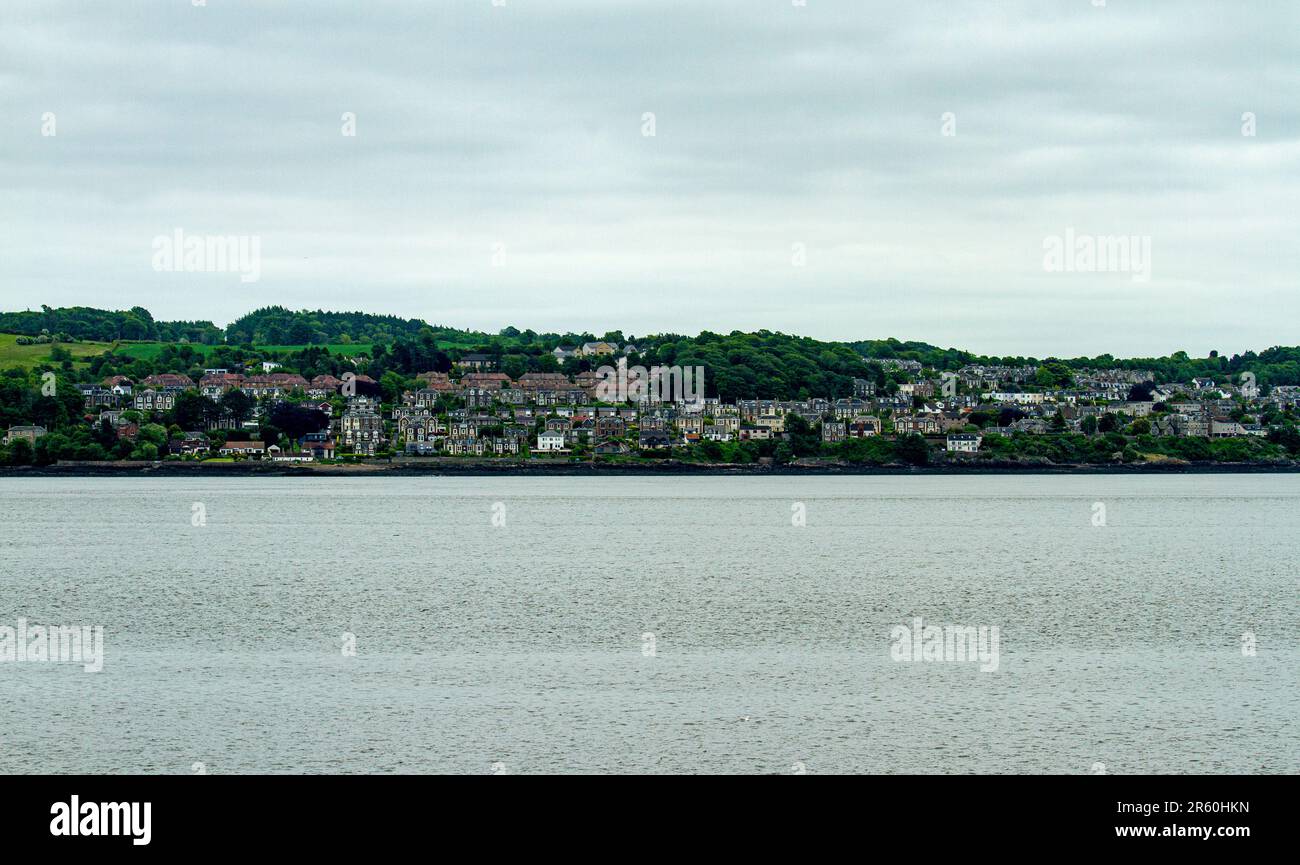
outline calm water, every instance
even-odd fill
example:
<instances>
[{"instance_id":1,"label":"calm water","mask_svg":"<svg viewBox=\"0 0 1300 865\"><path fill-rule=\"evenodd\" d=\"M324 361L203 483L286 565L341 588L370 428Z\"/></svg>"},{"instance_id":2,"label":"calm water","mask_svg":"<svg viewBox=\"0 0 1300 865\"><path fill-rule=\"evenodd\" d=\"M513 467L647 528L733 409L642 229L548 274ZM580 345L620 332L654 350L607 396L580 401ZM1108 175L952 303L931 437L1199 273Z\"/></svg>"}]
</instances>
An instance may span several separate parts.
<instances>
[{"instance_id":1,"label":"calm water","mask_svg":"<svg viewBox=\"0 0 1300 865\"><path fill-rule=\"evenodd\" d=\"M92 675L74 664L0 662L0 773L188 773L201 761L208 773L645 772L720 773L1088 773L1100 762L1109 774L1300 772L1300 601L1296 551L1300 530L1300 476L1189 475L1165 477L1077 476L760 478L0 479L0 624L103 624L107 651L103 671ZM889 630L913 618L1000 629L1000 669L984 674L975 663L895 662ZM342 654L344 632L356 634L356 657ZM1254 658L1240 650L1246 631L1258 639ZM806 526L791 525L794 503L806 507ZM1105 505L1106 526L1093 526L1095 501ZM202 505L207 525L192 525L195 503Z\"/></svg>"}]
</instances>

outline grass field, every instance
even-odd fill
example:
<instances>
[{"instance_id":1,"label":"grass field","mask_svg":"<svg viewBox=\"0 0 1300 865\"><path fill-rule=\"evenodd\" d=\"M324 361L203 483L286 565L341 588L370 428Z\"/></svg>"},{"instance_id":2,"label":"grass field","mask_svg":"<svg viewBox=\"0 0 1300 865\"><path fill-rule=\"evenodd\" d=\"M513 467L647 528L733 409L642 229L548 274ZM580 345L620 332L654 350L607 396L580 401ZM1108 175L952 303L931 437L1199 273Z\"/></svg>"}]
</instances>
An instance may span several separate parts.
<instances>
[{"instance_id":1,"label":"grass field","mask_svg":"<svg viewBox=\"0 0 1300 865\"><path fill-rule=\"evenodd\" d=\"M75 361L113 349L119 355L150 360L157 358L167 343L148 341L119 341L114 343L88 342L58 343L73 355ZM15 366L33 366L48 360L52 344L21 346L17 344L17 335L0 333L0 369ZM334 355L354 357L360 354L371 355L374 343L354 343L350 344L330 344L321 346ZM256 349L261 351L284 352L296 351L309 347L305 345L256 345ZM438 346L443 349L462 350L476 347L472 344L448 340L438 340ZM189 345L207 358L217 346L195 344Z\"/></svg>"},{"instance_id":2,"label":"grass field","mask_svg":"<svg viewBox=\"0 0 1300 865\"><path fill-rule=\"evenodd\" d=\"M25 345L17 345L18 336L11 334L0 334L0 369L17 366L30 367L48 361L53 344ZM102 353L110 347L108 343L88 342L80 343L63 343L57 344L67 350L74 358L74 362L78 359Z\"/></svg>"},{"instance_id":3,"label":"grass field","mask_svg":"<svg viewBox=\"0 0 1300 865\"><path fill-rule=\"evenodd\" d=\"M167 343L153 342L124 342L110 343L85 341L76 343L58 343L57 345L68 350L76 362L112 349L118 354L136 358L155 359ZM0 333L0 368L19 366L30 367L50 360L50 353L55 344L17 345L18 335ZM331 354L350 356L370 353L374 345L367 343L358 343L350 345L336 344L324 346ZM274 346L256 346L260 350L267 350L279 352L299 350L308 346L296 345L278 345ZM192 344L193 348L203 352L205 356L210 355L215 346Z\"/></svg>"}]
</instances>

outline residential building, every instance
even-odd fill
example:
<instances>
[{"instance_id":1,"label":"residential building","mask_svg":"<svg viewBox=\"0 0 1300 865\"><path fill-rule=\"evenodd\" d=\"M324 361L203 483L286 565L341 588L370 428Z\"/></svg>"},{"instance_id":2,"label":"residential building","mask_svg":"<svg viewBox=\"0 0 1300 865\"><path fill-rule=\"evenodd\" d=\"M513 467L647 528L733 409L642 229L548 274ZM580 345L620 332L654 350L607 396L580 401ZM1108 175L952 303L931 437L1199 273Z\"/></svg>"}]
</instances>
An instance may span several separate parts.
<instances>
[{"instance_id":1,"label":"residential building","mask_svg":"<svg viewBox=\"0 0 1300 865\"><path fill-rule=\"evenodd\" d=\"M366 397L355 397L350 399L340 419L339 430L341 444L351 449L353 453L368 456L374 456L383 443L383 421L378 412L378 404L374 399Z\"/></svg>"},{"instance_id":2,"label":"residential building","mask_svg":"<svg viewBox=\"0 0 1300 865\"><path fill-rule=\"evenodd\" d=\"M481 353L471 353L462 356L456 363L456 367L477 371L489 371L495 369L496 365L496 361L492 356Z\"/></svg>"},{"instance_id":3,"label":"residential building","mask_svg":"<svg viewBox=\"0 0 1300 865\"><path fill-rule=\"evenodd\" d=\"M662 431L653 430L649 431L640 431L638 438L638 445L642 450L651 449L667 448L671 446L671 439L669 435Z\"/></svg>"},{"instance_id":4,"label":"residential building","mask_svg":"<svg viewBox=\"0 0 1300 865\"><path fill-rule=\"evenodd\" d=\"M542 432L537 437L536 450L539 452L557 452L566 450L566 437L564 432Z\"/></svg>"},{"instance_id":5,"label":"residential building","mask_svg":"<svg viewBox=\"0 0 1300 865\"><path fill-rule=\"evenodd\" d=\"M946 438L946 449L950 452L973 453L978 451L982 441L982 436L975 433L949 433Z\"/></svg>"},{"instance_id":6,"label":"residential building","mask_svg":"<svg viewBox=\"0 0 1300 865\"><path fill-rule=\"evenodd\" d=\"M245 456L255 459L261 459L267 452L267 447L264 441L251 441L229 440L219 449L219 453L224 456Z\"/></svg>"},{"instance_id":7,"label":"residential building","mask_svg":"<svg viewBox=\"0 0 1300 865\"><path fill-rule=\"evenodd\" d=\"M25 440L32 444L39 438L47 434L47 430L43 426L35 425L18 425L9 427L4 440L5 445L21 439Z\"/></svg>"}]
</instances>

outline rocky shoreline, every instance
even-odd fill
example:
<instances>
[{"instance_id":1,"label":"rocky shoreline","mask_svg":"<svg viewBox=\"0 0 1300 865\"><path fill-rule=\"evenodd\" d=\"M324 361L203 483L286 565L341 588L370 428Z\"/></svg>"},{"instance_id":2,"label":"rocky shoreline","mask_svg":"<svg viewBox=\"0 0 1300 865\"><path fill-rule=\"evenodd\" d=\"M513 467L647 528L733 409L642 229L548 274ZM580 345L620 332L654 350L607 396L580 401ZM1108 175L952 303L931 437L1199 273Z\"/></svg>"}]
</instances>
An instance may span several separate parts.
<instances>
[{"instance_id":1,"label":"rocky shoreline","mask_svg":"<svg viewBox=\"0 0 1300 865\"><path fill-rule=\"evenodd\" d=\"M317 464L258 462L175 462L169 461L61 462L45 466L0 466L0 477L64 476L69 477L123 476L128 477L193 477L488 476L565 476L770 475L793 476L838 475L1078 474L1276 473L1300 473L1300 462L1238 463L1167 461L1135 463L1091 464L1058 464L1047 461L986 460L953 462L919 466L895 464L875 465L803 461L781 465L766 463L742 464L700 464L672 460L605 463L580 463L545 460L481 460L436 458L379 460L341 464Z\"/></svg>"}]
</instances>

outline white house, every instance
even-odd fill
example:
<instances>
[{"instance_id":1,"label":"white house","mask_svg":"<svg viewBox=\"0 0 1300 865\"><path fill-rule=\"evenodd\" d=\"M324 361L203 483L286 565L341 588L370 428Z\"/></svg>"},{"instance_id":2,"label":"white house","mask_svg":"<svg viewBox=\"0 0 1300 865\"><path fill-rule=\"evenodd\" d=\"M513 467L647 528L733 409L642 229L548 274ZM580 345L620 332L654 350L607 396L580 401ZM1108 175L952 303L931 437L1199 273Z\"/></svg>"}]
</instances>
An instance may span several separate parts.
<instances>
[{"instance_id":1,"label":"white house","mask_svg":"<svg viewBox=\"0 0 1300 865\"><path fill-rule=\"evenodd\" d=\"M971 433L954 433L948 435L946 439L946 449L950 452L958 452L973 453L978 451L982 441L982 435Z\"/></svg>"},{"instance_id":2,"label":"white house","mask_svg":"<svg viewBox=\"0 0 1300 865\"><path fill-rule=\"evenodd\" d=\"M561 432L555 431L541 432L537 437L537 443L536 450L540 452L560 452L565 450L565 435Z\"/></svg>"}]
</instances>

